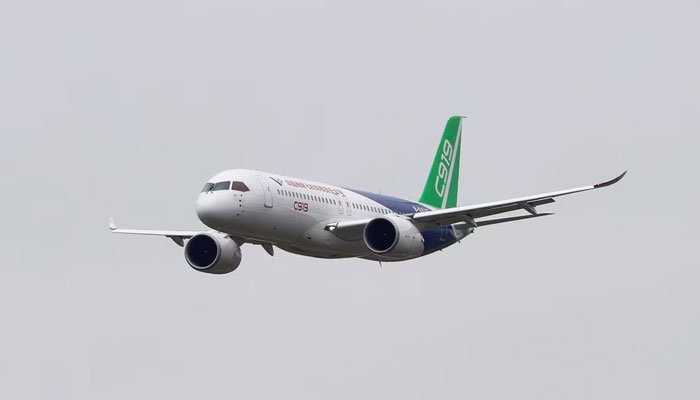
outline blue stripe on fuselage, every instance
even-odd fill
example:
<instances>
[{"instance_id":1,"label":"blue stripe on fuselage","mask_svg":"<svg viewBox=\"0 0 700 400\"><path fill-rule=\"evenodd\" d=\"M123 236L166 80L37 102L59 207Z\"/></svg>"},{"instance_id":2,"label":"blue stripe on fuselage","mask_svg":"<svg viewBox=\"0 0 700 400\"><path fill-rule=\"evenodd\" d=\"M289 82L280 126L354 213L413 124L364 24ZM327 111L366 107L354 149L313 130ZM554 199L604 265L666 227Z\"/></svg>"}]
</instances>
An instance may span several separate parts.
<instances>
[{"instance_id":1,"label":"blue stripe on fuselage","mask_svg":"<svg viewBox=\"0 0 700 400\"><path fill-rule=\"evenodd\" d=\"M412 214L417 212L430 211L430 209L418 203L395 197L352 189L347 189L366 197L399 214ZM421 232L424 240L424 255L429 254L435 251L443 249L457 242L453 226L444 226L446 227L432 229Z\"/></svg>"}]
</instances>

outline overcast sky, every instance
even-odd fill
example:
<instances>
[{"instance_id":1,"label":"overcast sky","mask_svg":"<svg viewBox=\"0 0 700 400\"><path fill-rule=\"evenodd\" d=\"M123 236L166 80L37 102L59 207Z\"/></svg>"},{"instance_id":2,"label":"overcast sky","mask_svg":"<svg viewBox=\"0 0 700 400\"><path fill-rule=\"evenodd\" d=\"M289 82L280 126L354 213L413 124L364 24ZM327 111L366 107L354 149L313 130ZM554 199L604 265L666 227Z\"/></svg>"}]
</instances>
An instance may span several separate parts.
<instances>
[{"instance_id":1,"label":"overcast sky","mask_svg":"<svg viewBox=\"0 0 700 400\"><path fill-rule=\"evenodd\" d=\"M700 281L697 220L700 125L700 3L696 1L456 1L452 2L192 1L7 1L0 3L0 165L3 198L0 283L0 399L123 399L127 398L338 399L697 399L700 395ZM180 248L167 239L110 235L106 223L111 215L125 228L199 229L193 202L206 179L225 168L250 168L418 199L446 119L455 113L470 117L464 122L459 204L463 205L591 184L630 169L627 178L612 188L564 198L545 208L557 216L483 228L460 244L428 257L379 268L377 263L360 260L326 261L277 252L273 259L259 247L243 246L243 264L232 274L214 277L188 268Z\"/></svg>"}]
</instances>

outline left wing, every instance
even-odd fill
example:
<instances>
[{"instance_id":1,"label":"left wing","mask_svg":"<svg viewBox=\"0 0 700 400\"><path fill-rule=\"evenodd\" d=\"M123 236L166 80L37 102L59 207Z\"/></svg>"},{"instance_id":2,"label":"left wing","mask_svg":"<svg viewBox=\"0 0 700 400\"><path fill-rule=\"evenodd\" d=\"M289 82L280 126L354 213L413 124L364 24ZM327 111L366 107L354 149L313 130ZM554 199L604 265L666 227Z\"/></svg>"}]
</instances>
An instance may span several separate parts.
<instances>
[{"instance_id":1,"label":"left wing","mask_svg":"<svg viewBox=\"0 0 700 400\"><path fill-rule=\"evenodd\" d=\"M110 218L109 225L110 231L114 233L125 234L150 235L153 236L164 236L171 239L180 246L184 246L184 239L188 239L200 233L200 231L185 231L163 230L148 230L126 229L118 228L112 218Z\"/></svg>"},{"instance_id":2,"label":"left wing","mask_svg":"<svg viewBox=\"0 0 700 400\"><path fill-rule=\"evenodd\" d=\"M613 185L622 179L627 171L613 179L593 185L553 192L469 206L448 208L410 214L401 217L410 219L420 231L458 223L463 223L472 228L551 215L550 213L538 213L535 207L554 202L554 198L567 195L597 189ZM366 218L368 219L344 221L326 225L325 229L346 240L361 240L364 226L374 218ZM525 209L530 215L494 219L478 220L476 219L509 212Z\"/></svg>"}]
</instances>

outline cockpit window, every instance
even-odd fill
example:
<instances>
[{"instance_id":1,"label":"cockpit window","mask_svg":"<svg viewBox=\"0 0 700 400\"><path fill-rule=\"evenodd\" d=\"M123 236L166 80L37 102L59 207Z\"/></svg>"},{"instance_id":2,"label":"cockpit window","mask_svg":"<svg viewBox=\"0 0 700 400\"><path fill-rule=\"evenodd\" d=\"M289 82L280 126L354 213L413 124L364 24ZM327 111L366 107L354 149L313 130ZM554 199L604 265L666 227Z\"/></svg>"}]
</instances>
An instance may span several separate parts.
<instances>
[{"instance_id":1,"label":"cockpit window","mask_svg":"<svg viewBox=\"0 0 700 400\"><path fill-rule=\"evenodd\" d=\"M230 186L230 181L223 181L215 184L211 190L214 191L224 190L228 190Z\"/></svg>"},{"instance_id":2,"label":"cockpit window","mask_svg":"<svg viewBox=\"0 0 700 400\"><path fill-rule=\"evenodd\" d=\"M214 184L209 182L205 184L202 190L202 192L207 192L211 190L214 186Z\"/></svg>"},{"instance_id":3,"label":"cockpit window","mask_svg":"<svg viewBox=\"0 0 700 400\"><path fill-rule=\"evenodd\" d=\"M245 192L249 191L249 188L242 182L237 181L233 181L231 186L231 190L242 191L240 192Z\"/></svg>"}]
</instances>

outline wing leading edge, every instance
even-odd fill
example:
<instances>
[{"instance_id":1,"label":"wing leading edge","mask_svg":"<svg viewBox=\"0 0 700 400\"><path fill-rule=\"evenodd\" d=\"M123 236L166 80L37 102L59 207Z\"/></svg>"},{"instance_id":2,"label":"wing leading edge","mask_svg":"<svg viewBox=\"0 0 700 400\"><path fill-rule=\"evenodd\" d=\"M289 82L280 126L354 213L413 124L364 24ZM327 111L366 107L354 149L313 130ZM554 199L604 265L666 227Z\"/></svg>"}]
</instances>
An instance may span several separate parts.
<instances>
[{"instance_id":1,"label":"wing leading edge","mask_svg":"<svg viewBox=\"0 0 700 400\"><path fill-rule=\"evenodd\" d=\"M192 237L201 232L197 231L185 231L163 230L149 230L127 229L118 228L111 217L109 223L109 228L112 233L125 234L147 235L154 236L163 236L171 239L180 246L184 246L184 240Z\"/></svg>"},{"instance_id":2,"label":"wing leading edge","mask_svg":"<svg viewBox=\"0 0 700 400\"><path fill-rule=\"evenodd\" d=\"M537 206L554 202L554 198L567 195L601 188L613 185L621 180L627 172L627 170L613 179L593 185L558 191L534 195L482 204L416 213L411 216L415 222L431 227L447 225L460 222L464 222L475 227L480 224L475 219L512 211L521 210L525 210L532 215L538 215L536 208Z\"/></svg>"},{"instance_id":3,"label":"wing leading edge","mask_svg":"<svg viewBox=\"0 0 700 400\"><path fill-rule=\"evenodd\" d=\"M465 224L472 228L551 215L551 213L538 213L535 207L555 202L554 198L610 186L618 182L626 175L627 170L613 179L593 185L505 200L468 206L448 208L416 213L410 215L402 216L410 219L419 230L423 231L434 228L454 224ZM326 225L325 229L346 240L361 240L364 226L373 219L352 220L333 223ZM517 216L505 218L478 220L485 217L514 211L523 210L528 211L528 215Z\"/></svg>"}]
</instances>

